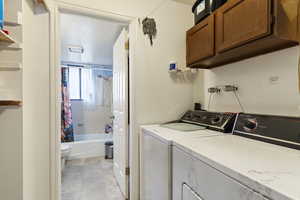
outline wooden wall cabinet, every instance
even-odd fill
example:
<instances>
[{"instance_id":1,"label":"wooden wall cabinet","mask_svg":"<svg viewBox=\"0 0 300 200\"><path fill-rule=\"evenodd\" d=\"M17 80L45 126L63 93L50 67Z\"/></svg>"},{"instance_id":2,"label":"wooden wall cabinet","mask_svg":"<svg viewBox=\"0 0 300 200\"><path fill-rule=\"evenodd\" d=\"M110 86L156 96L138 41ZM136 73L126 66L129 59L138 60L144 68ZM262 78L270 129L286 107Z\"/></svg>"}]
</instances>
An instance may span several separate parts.
<instances>
[{"instance_id":1,"label":"wooden wall cabinet","mask_svg":"<svg viewBox=\"0 0 300 200\"><path fill-rule=\"evenodd\" d=\"M286 0L230 0L216 11L209 17L214 19L212 20L207 20L214 23L215 28L212 28L214 37L209 38L197 39L191 40L193 29L199 26L197 25L187 32L187 63L189 67L198 68L212 68L259 55L294 46L298 44L297 37L297 30L298 26L297 21L297 15L292 20L290 13L297 13L298 12L297 8L290 7L290 8L285 7ZM206 56L199 56L200 54L196 51L207 51L207 44L214 44L214 53ZM209 39L214 41L203 41ZM195 55L198 55L197 60Z\"/></svg>"},{"instance_id":2,"label":"wooden wall cabinet","mask_svg":"<svg viewBox=\"0 0 300 200\"><path fill-rule=\"evenodd\" d=\"M213 56L215 53L215 29L214 31L215 26L214 15L211 15L200 23L195 26L187 32L187 61L188 65L192 64L200 60Z\"/></svg>"}]
</instances>

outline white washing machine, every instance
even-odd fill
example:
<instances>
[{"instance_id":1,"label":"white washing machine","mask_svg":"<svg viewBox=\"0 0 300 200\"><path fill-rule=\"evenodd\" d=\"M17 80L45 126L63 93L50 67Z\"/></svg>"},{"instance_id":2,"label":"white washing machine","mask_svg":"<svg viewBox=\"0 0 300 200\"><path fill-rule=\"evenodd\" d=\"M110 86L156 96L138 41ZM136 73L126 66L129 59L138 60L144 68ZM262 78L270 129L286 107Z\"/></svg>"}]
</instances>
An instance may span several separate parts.
<instances>
[{"instance_id":1,"label":"white washing machine","mask_svg":"<svg viewBox=\"0 0 300 200\"><path fill-rule=\"evenodd\" d=\"M172 200L220 200L283 200L300 199L300 192L299 187L300 173L299 169L300 163L300 118L294 117L262 115L240 113L236 121L233 135L220 136L194 140L193 142L175 139L172 151L172 176L173 180L172 191Z\"/></svg>"},{"instance_id":2,"label":"white washing machine","mask_svg":"<svg viewBox=\"0 0 300 200\"><path fill-rule=\"evenodd\" d=\"M180 120L161 125L156 125L142 126L141 142L141 200L172 200L172 142L176 137L176 140L189 140L212 137L223 136L225 131L231 133L236 116L234 113L217 113L202 111L188 111ZM189 197L195 193L191 193L187 184L183 189L183 194L188 196L185 198L189 200L191 199L196 200L200 199L196 195L194 199Z\"/></svg>"}]
</instances>

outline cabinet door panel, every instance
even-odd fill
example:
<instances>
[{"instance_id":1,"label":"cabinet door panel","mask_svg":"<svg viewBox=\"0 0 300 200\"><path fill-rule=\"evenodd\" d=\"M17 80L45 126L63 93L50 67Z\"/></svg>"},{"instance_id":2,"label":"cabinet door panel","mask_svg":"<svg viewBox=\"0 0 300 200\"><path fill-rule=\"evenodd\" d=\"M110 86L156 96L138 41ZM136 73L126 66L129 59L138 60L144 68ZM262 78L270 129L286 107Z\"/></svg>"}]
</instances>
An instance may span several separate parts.
<instances>
[{"instance_id":1,"label":"cabinet door panel","mask_svg":"<svg viewBox=\"0 0 300 200\"><path fill-rule=\"evenodd\" d=\"M218 10L216 14L216 38L217 52L221 52L244 44L267 35L271 34L271 4L270 0L231 0Z\"/></svg>"},{"instance_id":2,"label":"cabinet door panel","mask_svg":"<svg viewBox=\"0 0 300 200\"><path fill-rule=\"evenodd\" d=\"M187 64L189 65L208 57L210 57L214 55L214 39L215 41L214 34L214 15L212 15L207 18L191 29L187 32Z\"/></svg>"}]
</instances>

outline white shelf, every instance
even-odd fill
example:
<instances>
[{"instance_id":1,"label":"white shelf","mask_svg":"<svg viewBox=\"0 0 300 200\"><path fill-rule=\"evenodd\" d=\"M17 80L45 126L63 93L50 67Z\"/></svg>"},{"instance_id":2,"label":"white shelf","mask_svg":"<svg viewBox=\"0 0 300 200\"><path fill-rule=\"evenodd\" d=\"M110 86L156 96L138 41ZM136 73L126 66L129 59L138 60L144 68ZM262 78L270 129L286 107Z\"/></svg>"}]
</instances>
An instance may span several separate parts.
<instances>
[{"instance_id":1,"label":"white shelf","mask_svg":"<svg viewBox=\"0 0 300 200\"><path fill-rule=\"evenodd\" d=\"M4 26L21 26L22 24L18 22L10 21L6 21L5 19L4 24Z\"/></svg>"},{"instance_id":2,"label":"white shelf","mask_svg":"<svg viewBox=\"0 0 300 200\"><path fill-rule=\"evenodd\" d=\"M18 12L17 15L7 16L5 16L4 23L5 26L21 26L23 22L22 21L22 13L20 12Z\"/></svg>"},{"instance_id":3,"label":"white shelf","mask_svg":"<svg viewBox=\"0 0 300 200\"><path fill-rule=\"evenodd\" d=\"M169 70L169 73L186 73L184 72L197 73L198 71L198 69L197 69L183 68L185 69L181 69Z\"/></svg>"},{"instance_id":4,"label":"white shelf","mask_svg":"<svg viewBox=\"0 0 300 200\"><path fill-rule=\"evenodd\" d=\"M21 70L22 66L21 63L4 62L3 62L0 62L0 71L14 71Z\"/></svg>"},{"instance_id":5,"label":"white shelf","mask_svg":"<svg viewBox=\"0 0 300 200\"><path fill-rule=\"evenodd\" d=\"M169 73L178 73L183 71L179 69L175 69L173 70L169 70Z\"/></svg>"},{"instance_id":6,"label":"white shelf","mask_svg":"<svg viewBox=\"0 0 300 200\"><path fill-rule=\"evenodd\" d=\"M2 49L17 50L21 50L23 48L22 44L18 43L8 43L2 42L4 43L0 43L0 50Z\"/></svg>"}]
</instances>

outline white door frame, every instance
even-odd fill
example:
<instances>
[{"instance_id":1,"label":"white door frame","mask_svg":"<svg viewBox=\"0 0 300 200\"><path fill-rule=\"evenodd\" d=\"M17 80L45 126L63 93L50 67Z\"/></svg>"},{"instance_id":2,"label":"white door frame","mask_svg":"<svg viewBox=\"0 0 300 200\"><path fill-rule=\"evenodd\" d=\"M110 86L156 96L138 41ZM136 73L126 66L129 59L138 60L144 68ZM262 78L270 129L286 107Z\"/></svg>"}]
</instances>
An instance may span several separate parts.
<instances>
[{"instance_id":1,"label":"white door frame","mask_svg":"<svg viewBox=\"0 0 300 200\"><path fill-rule=\"evenodd\" d=\"M60 49L61 51L60 42L60 23L59 14L62 12L69 12L99 18L103 18L130 24L132 23L129 30L132 34L130 38L131 45L130 46L130 68L129 72L130 80L130 113L131 113L130 120L131 122L130 127L129 136L130 145L129 150L129 157L131 157L129 164L135 170L131 170L130 178L130 200L139 200L139 164L136 149L138 146L138 133L135 133L136 126L133 115L134 115L134 103L135 91L133 87L134 85L134 78L133 69L136 64L137 59L135 53L137 50L135 43L137 42L138 28L138 19L134 17L121 15L109 12L88 8L66 3L53 2L50 6L50 2L48 6L50 13L50 88L50 141L50 173L50 200L61 200L61 170L60 151L61 137L60 133L61 129L61 106L60 102L61 96L61 92Z\"/></svg>"}]
</instances>

